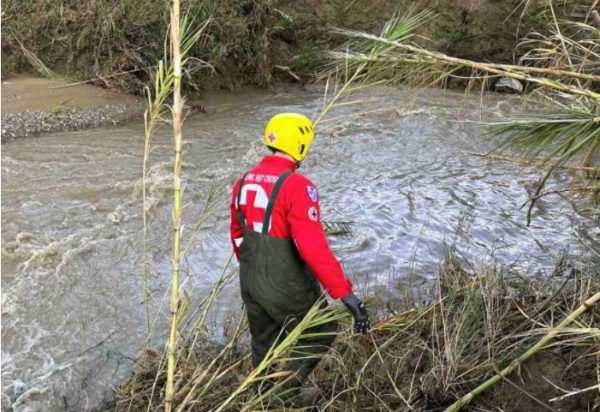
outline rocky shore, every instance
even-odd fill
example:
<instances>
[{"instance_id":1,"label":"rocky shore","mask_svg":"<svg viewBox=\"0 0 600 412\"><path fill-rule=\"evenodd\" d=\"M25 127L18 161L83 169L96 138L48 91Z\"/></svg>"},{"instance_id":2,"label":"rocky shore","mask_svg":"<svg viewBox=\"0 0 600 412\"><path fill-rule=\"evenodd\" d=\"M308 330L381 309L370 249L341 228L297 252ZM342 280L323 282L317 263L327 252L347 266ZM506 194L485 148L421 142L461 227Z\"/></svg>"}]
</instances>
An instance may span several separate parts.
<instances>
[{"instance_id":1,"label":"rocky shore","mask_svg":"<svg viewBox=\"0 0 600 412\"><path fill-rule=\"evenodd\" d=\"M72 131L105 125L115 125L136 119L142 119L144 108L142 104L136 104L132 106L126 105L106 105L94 107L71 107L61 108L48 112L40 110L27 110L3 114L1 122L1 142L4 143L19 138L32 136L44 133L52 133L66 131Z\"/></svg>"},{"instance_id":2,"label":"rocky shore","mask_svg":"<svg viewBox=\"0 0 600 412\"><path fill-rule=\"evenodd\" d=\"M81 83L70 84L66 79L56 78L49 79L29 76L14 75L2 80L2 95L1 142L3 143L19 138L32 136L44 133L52 133L64 131L71 131L111 124L115 125L128 121L142 118L144 110L143 100L119 91Z\"/></svg>"}]
</instances>

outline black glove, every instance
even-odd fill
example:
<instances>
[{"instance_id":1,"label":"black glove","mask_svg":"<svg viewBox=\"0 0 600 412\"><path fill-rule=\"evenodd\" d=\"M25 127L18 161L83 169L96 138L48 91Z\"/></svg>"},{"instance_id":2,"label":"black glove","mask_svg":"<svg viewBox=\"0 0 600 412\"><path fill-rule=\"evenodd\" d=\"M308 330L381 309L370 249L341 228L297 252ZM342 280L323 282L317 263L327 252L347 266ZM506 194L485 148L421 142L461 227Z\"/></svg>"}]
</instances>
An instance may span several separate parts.
<instances>
[{"instance_id":1,"label":"black glove","mask_svg":"<svg viewBox=\"0 0 600 412\"><path fill-rule=\"evenodd\" d=\"M363 302L351 292L348 296L342 298L342 301L347 308L353 316L355 320L354 325L354 329L356 333L366 334L371 327L371 325L366 308Z\"/></svg>"}]
</instances>

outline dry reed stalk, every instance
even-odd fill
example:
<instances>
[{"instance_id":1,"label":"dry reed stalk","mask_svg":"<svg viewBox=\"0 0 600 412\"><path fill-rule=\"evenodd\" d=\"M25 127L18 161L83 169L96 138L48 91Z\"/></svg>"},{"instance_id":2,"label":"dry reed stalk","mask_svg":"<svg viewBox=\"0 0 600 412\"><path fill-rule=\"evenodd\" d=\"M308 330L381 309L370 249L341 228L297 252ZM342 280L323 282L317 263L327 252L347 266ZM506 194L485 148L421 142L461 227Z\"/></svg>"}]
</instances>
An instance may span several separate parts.
<instances>
[{"instance_id":1,"label":"dry reed stalk","mask_svg":"<svg viewBox=\"0 0 600 412\"><path fill-rule=\"evenodd\" d=\"M199 337L201 332L201 326L204 324L210 308L216 299L222 288L231 278L236 271L235 269L231 271L227 272L227 270L233 258L233 252L232 252L221 272L218 279L209 295L205 299L205 306L194 325L193 329L194 333L194 336L188 350L189 352L187 359L189 362L190 357L195 349Z\"/></svg>"},{"instance_id":2,"label":"dry reed stalk","mask_svg":"<svg viewBox=\"0 0 600 412\"><path fill-rule=\"evenodd\" d=\"M171 48L174 71L172 116L173 120L173 132L175 151L173 178L173 187L174 191L173 200L173 241L171 299L171 324L168 345L167 383L165 397L165 412L171 412L173 404L175 364L175 354L177 342L177 333L179 298L179 277L181 222L181 207L182 189L181 176L182 154L182 120L183 104L181 92L182 63L180 45L180 0L172 0L171 15Z\"/></svg>"},{"instance_id":3,"label":"dry reed stalk","mask_svg":"<svg viewBox=\"0 0 600 412\"><path fill-rule=\"evenodd\" d=\"M590 391L596 390L600 390L600 384L598 384L593 386L582 389L569 392L564 395L550 399L549 402L553 402L560 401L569 397L570 397L583 393Z\"/></svg>"},{"instance_id":4,"label":"dry reed stalk","mask_svg":"<svg viewBox=\"0 0 600 412\"><path fill-rule=\"evenodd\" d=\"M227 345L222 349L218 355L216 355L208 365L203 365L203 369L197 369L196 372L199 372L198 376L191 380L187 385L190 388L186 387L182 391L184 394L187 390L187 394L181 403L178 407L177 412L181 412L185 410L186 405L191 401L195 394L199 399L203 393L210 388L211 384L218 379L218 377L208 382L204 387L202 393L196 395L196 388L209 376L209 372L211 372L216 364L224 358L224 355L233 349L240 335L241 335L245 328L243 328L245 316L244 310L240 315L236 329ZM238 365L238 363L234 363L234 367ZM230 371L231 367L226 369ZM190 352L191 353L193 351L193 347Z\"/></svg>"},{"instance_id":5,"label":"dry reed stalk","mask_svg":"<svg viewBox=\"0 0 600 412\"><path fill-rule=\"evenodd\" d=\"M150 141L152 134L151 124L153 124L152 117L148 115L149 110L147 110L144 115L145 125L145 130L144 151L142 165L142 213L143 235L143 268L142 280L143 298L146 326L146 344L150 341L151 333L149 302L148 277L149 272L148 251L148 235L147 216L146 203L147 195L146 191L147 175L147 166L150 149Z\"/></svg>"},{"instance_id":6,"label":"dry reed stalk","mask_svg":"<svg viewBox=\"0 0 600 412\"><path fill-rule=\"evenodd\" d=\"M56 74L51 70L38 58L36 54L27 49L20 40L18 36L13 32L11 33L16 41L20 47L24 55L32 66L33 66L40 75L46 78L51 78L56 77Z\"/></svg>"},{"instance_id":7,"label":"dry reed stalk","mask_svg":"<svg viewBox=\"0 0 600 412\"><path fill-rule=\"evenodd\" d=\"M582 314L588 310L600 300L600 292L595 294L583 303L578 309L573 312L558 325L554 328L528 350L516 359L512 361L509 365L497 374L490 378L446 409L444 412L457 412L467 405L477 396L488 389L495 384L503 379L530 357L536 353L545 346L568 325L578 318Z\"/></svg>"},{"instance_id":8,"label":"dry reed stalk","mask_svg":"<svg viewBox=\"0 0 600 412\"><path fill-rule=\"evenodd\" d=\"M575 171L583 171L596 173L600 171L599 167L581 166L567 166L559 164L558 162L545 160L541 159L537 160L531 160L523 158L511 156L501 155L497 155L490 153L468 152L466 154L496 160L500 160L510 162L518 163L522 165L534 164L540 166L555 167L566 170Z\"/></svg>"},{"instance_id":9,"label":"dry reed stalk","mask_svg":"<svg viewBox=\"0 0 600 412\"><path fill-rule=\"evenodd\" d=\"M363 39L384 45L397 50L389 54L383 53L378 56L368 55L358 52L345 51L341 52L329 52L334 60L345 62L351 60L364 65L370 63L387 63L392 65L402 63L429 65L433 66L438 63L453 68L467 67L471 69L533 83L555 90L589 97L596 100L600 100L600 94L588 89L574 86L544 77L535 77L528 73L534 73L543 74L547 76L562 77L569 79L582 79L592 81L600 81L600 76L572 71L559 70L550 68L540 68L524 66L484 63L450 56L440 52L431 51L418 46L387 38L383 35L379 36L353 30L335 29L336 32L351 38Z\"/></svg>"},{"instance_id":10,"label":"dry reed stalk","mask_svg":"<svg viewBox=\"0 0 600 412\"><path fill-rule=\"evenodd\" d=\"M271 373L266 376L261 375L269 366L274 364L278 361L291 360L291 358L285 357L286 353L293 347L298 340L305 336L305 331L317 325L339 320L348 317L346 310L339 305L327 307L321 310L321 301L315 303L304 317L278 344L271 347L259 365L251 371L246 378L229 396L226 400L219 405L215 412L222 412L227 408L238 395L247 390L250 385L256 382L269 378L291 377L290 372L284 371ZM253 406L252 399L244 409L245 410Z\"/></svg>"},{"instance_id":11,"label":"dry reed stalk","mask_svg":"<svg viewBox=\"0 0 600 412\"><path fill-rule=\"evenodd\" d=\"M72 87L78 85L91 83L98 80L102 80L107 79L138 72L143 71L148 71L155 68L157 66L151 66L144 68L139 68L126 71L123 71L100 77L98 76L84 80L70 83L69 84L50 87L50 89L58 89Z\"/></svg>"},{"instance_id":12,"label":"dry reed stalk","mask_svg":"<svg viewBox=\"0 0 600 412\"><path fill-rule=\"evenodd\" d=\"M379 44L375 43L367 50L363 56L366 59L356 67L352 67L348 64L350 60L345 60L342 72L343 80L340 87L338 80L340 79L338 71L329 71L319 77L326 80L323 101L323 106L319 114L313 122L315 127L324 119L330 110L334 108L354 105L367 102L363 99L337 103L345 96L366 88L385 83L385 80L366 82L361 81L365 70L370 62L374 60L377 61L381 56L385 56L396 45L392 44ZM401 17L396 16L386 24L382 32L381 38L386 38L390 36L394 39L396 43L408 40L413 34L416 28L433 17L433 12L426 10L415 14L409 12L405 15ZM329 94L330 80L334 73L333 91L331 93L331 97L328 101Z\"/></svg>"},{"instance_id":13,"label":"dry reed stalk","mask_svg":"<svg viewBox=\"0 0 600 412\"><path fill-rule=\"evenodd\" d=\"M149 272L148 251L148 230L147 207L147 185L148 163L150 151L150 141L161 115L164 101L169 89L168 85L164 85L165 74L163 62L160 60L154 83L154 97L149 87L144 89L147 101L147 108L144 114L144 125L145 129L144 150L142 162L142 213L143 235L143 256L142 279L143 299L146 321L146 344L151 340L151 326L149 304L148 276Z\"/></svg>"}]
</instances>

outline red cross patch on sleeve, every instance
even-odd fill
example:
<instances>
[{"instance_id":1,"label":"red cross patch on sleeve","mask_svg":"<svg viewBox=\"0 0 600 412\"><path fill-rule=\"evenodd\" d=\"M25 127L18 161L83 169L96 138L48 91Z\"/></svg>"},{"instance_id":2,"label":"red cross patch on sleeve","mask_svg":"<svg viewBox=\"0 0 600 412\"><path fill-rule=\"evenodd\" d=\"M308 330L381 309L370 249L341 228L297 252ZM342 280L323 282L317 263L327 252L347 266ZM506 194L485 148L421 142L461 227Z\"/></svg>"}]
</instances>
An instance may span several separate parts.
<instances>
[{"instance_id":1,"label":"red cross patch on sleeve","mask_svg":"<svg viewBox=\"0 0 600 412\"><path fill-rule=\"evenodd\" d=\"M316 207L315 206L311 206L308 210L308 218L314 221L318 221L319 219L319 214Z\"/></svg>"}]
</instances>

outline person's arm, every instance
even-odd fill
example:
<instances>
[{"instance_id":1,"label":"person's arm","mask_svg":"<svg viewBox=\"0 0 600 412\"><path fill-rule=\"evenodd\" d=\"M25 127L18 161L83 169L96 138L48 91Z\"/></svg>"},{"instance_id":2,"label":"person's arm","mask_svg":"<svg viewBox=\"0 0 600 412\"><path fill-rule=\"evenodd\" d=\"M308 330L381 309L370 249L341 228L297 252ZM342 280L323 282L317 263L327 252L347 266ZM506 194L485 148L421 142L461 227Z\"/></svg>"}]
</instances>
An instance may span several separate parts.
<instances>
[{"instance_id":1,"label":"person's arm","mask_svg":"<svg viewBox=\"0 0 600 412\"><path fill-rule=\"evenodd\" d=\"M332 298L341 299L354 318L354 329L356 333L368 333L371 327L370 321L364 304L352 291L352 285L346 277L340 264L331 251L322 226L320 222L320 211L318 195L316 187L307 179L299 175L293 182L294 186L290 189L290 199L288 205L288 220L291 229L291 233L300 254L311 270Z\"/></svg>"},{"instance_id":2,"label":"person's arm","mask_svg":"<svg viewBox=\"0 0 600 412\"><path fill-rule=\"evenodd\" d=\"M240 257L239 246L243 238L243 232L241 224L238 219L236 205L239 183L240 179L238 179L234 185L232 193L232 197L230 205L231 220L230 227L230 232L231 240L235 254L239 262Z\"/></svg>"},{"instance_id":3,"label":"person's arm","mask_svg":"<svg viewBox=\"0 0 600 412\"><path fill-rule=\"evenodd\" d=\"M331 251L322 226L320 222L320 211L318 195L315 186L307 179L297 174L289 183L293 185L288 192L288 203L287 207L288 211L287 218L290 228L292 237L302 258L331 297L335 299L344 298L352 292L352 285L345 275L340 263Z\"/></svg>"}]
</instances>

